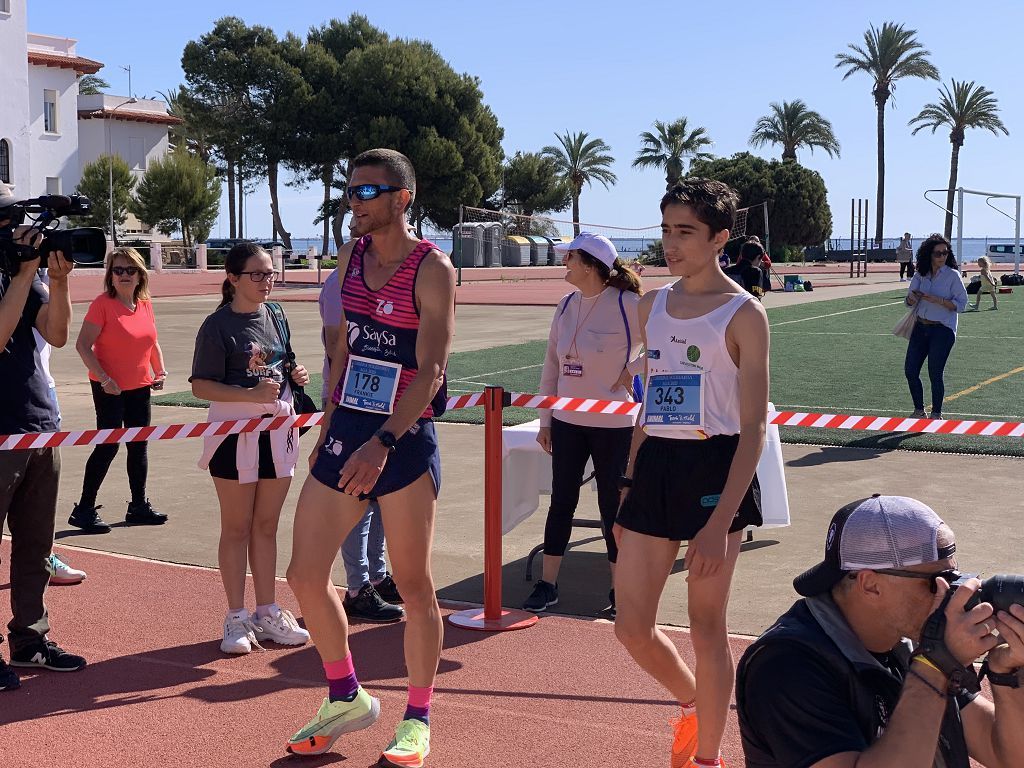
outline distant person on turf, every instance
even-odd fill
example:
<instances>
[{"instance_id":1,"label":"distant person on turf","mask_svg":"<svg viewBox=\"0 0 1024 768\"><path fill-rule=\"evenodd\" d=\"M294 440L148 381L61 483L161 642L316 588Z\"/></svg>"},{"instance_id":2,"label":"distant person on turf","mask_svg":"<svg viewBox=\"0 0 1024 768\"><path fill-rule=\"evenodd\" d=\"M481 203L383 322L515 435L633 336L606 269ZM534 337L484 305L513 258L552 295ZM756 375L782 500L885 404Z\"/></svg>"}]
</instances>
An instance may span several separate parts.
<instances>
[{"instance_id":1,"label":"distant person on turf","mask_svg":"<svg viewBox=\"0 0 1024 768\"><path fill-rule=\"evenodd\" d=\"M991 309L998 310L997 297L999 284L991 270L991 263L987 256L982 256L977 261L980 271L980 287L974 304L969 307L971 310L976 311L980 309L981 298L983 294L990 294L992 301L992 305Z\"/></svg>"},{"instance_id":2,"label":"distant person on turf","mask_svg":"<svg viewBox=\"0 0 1024 768\"><path fill-rule=\"evenodd\" d=\"M629 467L622 480L624 499L616 522L621 536L615 578L617 604L616 635L638 664L669 690L682 707L671 753L672 767L721 765L719 752L728 714L733 681L733 663L728 640L726 618L730 587L744 527L761 525L760 490L754 473L765 440L769 375L769 333L765 309L724 274L717 263L717 253L728 239L738 199L735 191L720 182L692 177L676 185L662 198L662 235L667 263L677 282L644 295L639 308L646 358L644 405L635 431ZM683 542L687 540L688 608L693 646L697 658L696 675L685 665L674 645L656 625L658 604Z\"/></svg>"},{"instance_id":3,"label":"distant person on turf","mask_svg":"<svg viewBox=\"0 0 1024 768\"><path fill-rule=\"evenodd\" d=\"M401 620L405 613L399 604L402 599L387 568L385 557L385 539L379 506L375 500L367 505L366 513L345 540L340 551L345 569L347 593L342 603L348 618L373 623L393 623ZM335 268L323 283L319 298L319 306L323 329L322 337L325 349L323 373L322 398L323 407L327 409L331 394L329 388L331 353L337 346L341 331L342 303L339 273Z\"/></svg>"},{"instance_id":4,"label":"distant person on turf","mask_svg":"<svg viewBox=\"0 0 1024 768\"><path fill-rule=\"evenodd\" d=\"M566 281L577 289L559 301L550 329L539 392L544 395L602 400L634 400L633 378L642 371L641 342L637 311L642 291L640 278L622 262L612 242L604 236L582 231L572 242L554 246L565 253ZM598 502L609 562L613 574L618 551L612 531L619 504L618 480L625 468L636 417L628 415L541 410L537 441L552 458L552 493L544 533L543 573L522 608L539 613L558 602L558 574L571 534L571 529L588 460L593 460L598 491ZM609 593L610 611L615 614L614 588Z\"/></svg>"},{"instance_id":5,"label":"distant person on turf","mask_svg":"<svg viewBox=\"0 0 1024 768\"><path fill-rule=\"evenodd\" d=\"M920 373L926 358L931 388L932 409L929 416L934 419L941 418L944 398L944 369L956 340L959 313L965 311L968 299L951 245L942 235L932 234L918 248L916 260L917 273L911 281L905 301L908 306L918 306L915 326L909 340L905 360L905 372L914 406L913 418L925 418L923 389Z\"/></svg>"},{"instance_id":6,"label":"distant person on turf","mask_svg":"<svg viewBox=\"0 0 1024 768\"><path fill-rule=\"evenodd\" d=\"M900 282L913 278L915 270L914 267L914 256L911 233L905 232L896 250L896 258L900 271Z\"/></svg>"},{"instance_id":7,"label":"distant person on turf","mask_svg":"<svg viewBox=\"0 0 1024 768\"><path fill-rule=\"evenodd\" d=\"M266 640L285 645L303 645L310 637L290 613L276 603L277 533L281 511L298 460L298 428L205 437L199 467L210 471L220 505L220 534L218 564L228 604L220 649L227 654L246 654ZM193 395L210 401L209 419L213 421L294 415L289 382L304 387L310 376L301 364L290 368L286 356L287 320L279 306L267 307L275 276L273 259L264 249L253 243L240 243L227 252L221 305L204 321L197 335L191 379ZM254 616L245 608L246 566L252 571L256 602ZM280 324L274 314L281 312Z\"/></svg>"},{"instance_id":8,"label":"distant person on turf","mask_svg":"<svg viewBox=\"0 0 1024 768\"><path fill-rule=\"evenodd\" d=\"M749 293L760 300L763 296L764 292L762 285L763 281L762 271L754 265L754 261L764 256L764 251L760 244L751 242L745 242L741 246L735 263L725 269L723 273L745 289Z\"/></svg>"},{"instance_id":9,"label":"distant person on turf","mask_svg":"<svg viewBox=\"0 0 1024 768\"><path fill-rule=\"evenodd\" d=\"M295 515L293 553L287 574L323 662L329 692L314 718L288 740L287 751L298 754L321 754L342 734L369 727L378 718L380 704L358 684L349 647L346 616L330 579L331 569L342 541L364 516L370 499L379 501L396 581L405 599L408 626L405 631L406 662L409 673L408 706L380 760L386 765L420 766L429 751L429 709L442 642L442 623L431 573L430 558L440 474L440 457L433 419L446 409L445 369L454 331L455 273L449 259L427 240L419 240L407 229L407 216L416 193L414 168L405 156L390 149L375 149L354 158L347 193L353 213L355 237L339 251L344 333L331 355L329 391L333 391L316 445L310 457L311 473L304 484Z\"/></svg>"}]
</instances>

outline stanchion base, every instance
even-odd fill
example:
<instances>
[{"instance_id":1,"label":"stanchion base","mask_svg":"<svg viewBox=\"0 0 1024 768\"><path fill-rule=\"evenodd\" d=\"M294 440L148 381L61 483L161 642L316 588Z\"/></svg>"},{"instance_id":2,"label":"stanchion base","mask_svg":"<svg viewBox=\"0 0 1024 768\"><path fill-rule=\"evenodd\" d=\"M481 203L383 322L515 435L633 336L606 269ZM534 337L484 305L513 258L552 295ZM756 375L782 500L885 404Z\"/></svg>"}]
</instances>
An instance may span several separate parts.
<instances>
[{"instance_id":1,"label":"stanchion base","mask_svg":"<svg viewBox=\"0 0 1024 768\"><path fill-rule=\"evenodd\" d=\"M458 627L481 631L508 631L524 629L532 626L538 622L538 615L523 611L502 609L499 618L491 619L485 619L483 607L454 613L448 616L449 622Z\"/></svg>"}]
</instances>

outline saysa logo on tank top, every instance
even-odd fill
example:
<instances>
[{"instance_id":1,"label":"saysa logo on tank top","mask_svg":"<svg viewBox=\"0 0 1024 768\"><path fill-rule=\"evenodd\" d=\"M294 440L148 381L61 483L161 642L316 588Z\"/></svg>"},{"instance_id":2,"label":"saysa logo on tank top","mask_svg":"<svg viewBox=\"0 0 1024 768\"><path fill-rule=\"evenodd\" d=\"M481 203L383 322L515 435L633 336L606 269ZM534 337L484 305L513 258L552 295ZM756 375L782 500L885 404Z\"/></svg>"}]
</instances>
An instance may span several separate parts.
<instances>
[{"instance_id":1,"label":"saysa logo on tank top","mask_svg":"<svg viewBox=\"0 0 1024 768\"><path fill-rule=\"evenodd\" d=\"M360 339L364 342L359 351L364 352L377 352L386 357L396 357L397 335L382 328L374 328L369 325L360 325L352 321L347 321L349 347L354 348Z\"/></svg>"}]
</instances>

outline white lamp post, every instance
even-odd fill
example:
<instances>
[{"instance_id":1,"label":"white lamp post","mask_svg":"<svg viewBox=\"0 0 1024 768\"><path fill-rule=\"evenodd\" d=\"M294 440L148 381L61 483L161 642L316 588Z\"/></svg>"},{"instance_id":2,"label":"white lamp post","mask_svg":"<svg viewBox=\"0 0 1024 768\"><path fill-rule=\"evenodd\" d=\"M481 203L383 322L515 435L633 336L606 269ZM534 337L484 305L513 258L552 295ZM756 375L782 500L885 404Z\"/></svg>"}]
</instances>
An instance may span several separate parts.
<instances>
[{"instance_id":1,"label":"white lamp post","mask_svg":"<svg viewBox=\"0 0 1024 768\"><path fill-rule=\"evenodd\" d=\"M108 194L109 216L111 239L112 244L116 247L116 240L113 205L112 182L112 171L113 161L111 145L111 132L110 123L106 123L107 133L108 176ZM118 109L128 104L132 104L137 102L136 97L131 97L109 111L112 120L113 113Z\"/></svg>"}]
</instances>

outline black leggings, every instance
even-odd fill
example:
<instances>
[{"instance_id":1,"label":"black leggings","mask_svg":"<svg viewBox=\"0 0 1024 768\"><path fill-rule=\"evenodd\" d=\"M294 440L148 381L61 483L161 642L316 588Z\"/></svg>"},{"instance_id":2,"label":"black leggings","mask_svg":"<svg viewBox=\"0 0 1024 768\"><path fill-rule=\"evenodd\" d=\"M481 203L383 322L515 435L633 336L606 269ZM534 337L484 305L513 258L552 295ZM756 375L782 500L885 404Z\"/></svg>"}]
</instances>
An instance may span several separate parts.
<instances>
[{"instance_id":1,"label":"black leggings","mask_svg":"<svg viewBox=\"0 0 1024 768\"><path fill-rule=\"evenodd\" d=\"M118 395L108 395L98 382L90 381L97 418L97 429L150 426L151 421L150 386L123 391ZM94 507L100 487L119 448L118 444L103 444L95 446L86 464L80 506ZM127 470L133 503L145 502L148 470L147 442L132 442L127 444Z\"/></svg>"},{"instance_id":2,"label":"black leggings","mask_svg":"<svg viewBox=\"0 0 1024 768\"><path fill-rule=\"evenodd\" d=\"M593 458L598 494L598 502L609 561L613 563L617 561L617 547L612 534L612 529L618 510L620 494L617 480L625 471L633 431L632 427L615 428L579 426L553 418L551 425L552 457L552 495L545 527L544 555L564 556L570 538L573 518L579 500L580 488L588 459Z\"/></svg>"},{"instance_id":3,"label":"black leggings","mask_svg":"<svg viewBox=\"0 0 1024 768\"><path fill-rule=\"evenodd\" d=\"M905 262L907 263L901 262L900 265L900 279L904 278L905 274L908 279L913 278L915 271L915 267L913 262Z\"/></svg>"}]
</instances>

